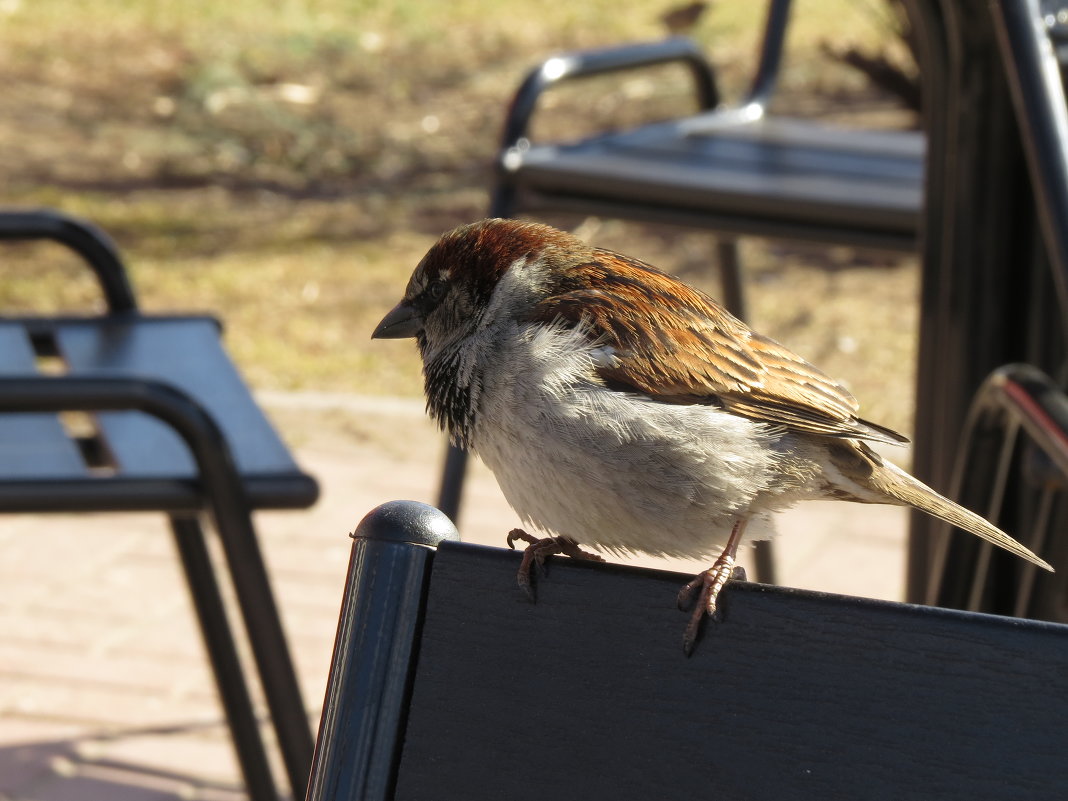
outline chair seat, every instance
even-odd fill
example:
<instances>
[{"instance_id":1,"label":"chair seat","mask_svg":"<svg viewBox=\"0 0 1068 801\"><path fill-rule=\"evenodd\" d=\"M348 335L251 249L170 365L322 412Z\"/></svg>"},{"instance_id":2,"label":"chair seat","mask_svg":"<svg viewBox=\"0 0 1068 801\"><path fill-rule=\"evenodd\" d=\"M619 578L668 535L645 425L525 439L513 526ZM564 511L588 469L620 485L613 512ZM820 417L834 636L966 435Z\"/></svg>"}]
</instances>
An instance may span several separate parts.
<instances>
[{"instance_id":1,"label":"chair seat","mask_svg":"<svg viewBox=\"0 0 1068 801\"><path fill-rule=\"evenodd\" d=\"M34 413L0 415L0 482L14 476L30 478L61 475L74 475L85 472L85 464L74 441L69 438L55 415ZM0 322L0 375L30 375L36 372L36 356L32 345L22 326Z\"/></svg>"},{"instance_id":2,"label":"chair seat","mask_svg":"<svg viewBox=\"0 0 1068 801\"><path fill-rule=\"evenodd\" d=\"M595 137L574 143L537 145L507 150L500 159L505 178L521 191L521 208L547 207L680 223L740 233L797 238L900 250L914 250L923 200L925 140L920 132L844 130L802 120L766 117L753 121L736 114L712 113Z\"/></svg>"},{"instance_id":3,"label":"chair seat","mask_svg":"<svg viewBox=\"0 0 1068 801\"><path fill-rule=\"evenodd\" d=\"M318 491L314 480L301 472L221 347L218 322L209 317L119 315L105 318L33 318L0 320L0 376L37 376L38 354L55 354L62 362L67 375L148 378L164 381L196 400L220 427L234 457L251 505L256 508L305 508L315 500ZM197 469L188 447L171 427L145 413L126 411L97 413L94 417L106 468L87 463L78 444L54 414L38 413L0 416L0 509L8 511L95 511L120 508L173 509L199 508L204 502L196 481Z\"/></svg>"}]
</instances>

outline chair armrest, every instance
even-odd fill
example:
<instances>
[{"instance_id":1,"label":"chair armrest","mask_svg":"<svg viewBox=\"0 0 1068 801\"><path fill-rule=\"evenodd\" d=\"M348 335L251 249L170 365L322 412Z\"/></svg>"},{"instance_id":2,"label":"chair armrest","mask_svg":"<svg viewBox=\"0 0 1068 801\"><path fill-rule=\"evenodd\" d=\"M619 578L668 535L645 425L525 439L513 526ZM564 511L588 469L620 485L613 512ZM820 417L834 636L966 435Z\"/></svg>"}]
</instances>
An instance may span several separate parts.
<instances>
[{"instance_id":1,"label":"chair armrest","mask_svg":"<svg viewBox=\"0 0 1068 801\"><path fill-rule=\"evenodd\" d=\"M232 452L216 421L199 402L177 387L158 379L100 375L96 376L0 376L0 413L19 413L77 411L93 412L137 410L157 418L169 426L185 441L198 465L207 493L217 488L223 506L242 503L245 495Z\"/></svg>"},{"instance_id":2,"label":"chair armrest","mask_svg":"<svg viewBox=\"0 0 1068 801\"><path fill-rule=\"evenodd\" d=\"M0 211L0 240L20 241L49 239L68 247L82 257L95 272L106 300L109 311L113 313L131 312L137 309L136 299L125 268L114 242L100 229L87 221L50 209Z\"/></svg>"},{"instance_id":3,"label":"chair armrest","mask_svg":"<svg viewBox=\"0 0 1068 801\"><path fill-rule=\"evenodd\" d=\"M525 137L529 123L541 94L547 89L563 81L621 71L678 62L686 65L691 71L700 108L705 110L713 108L720 102L713 70L695 42L685 37L673 37L662 41L631 44L609 48L570 52L551 57L529 72L513 98L506 118L502 140L502 151L515 146Z\"/></svg>"}]
</instances>

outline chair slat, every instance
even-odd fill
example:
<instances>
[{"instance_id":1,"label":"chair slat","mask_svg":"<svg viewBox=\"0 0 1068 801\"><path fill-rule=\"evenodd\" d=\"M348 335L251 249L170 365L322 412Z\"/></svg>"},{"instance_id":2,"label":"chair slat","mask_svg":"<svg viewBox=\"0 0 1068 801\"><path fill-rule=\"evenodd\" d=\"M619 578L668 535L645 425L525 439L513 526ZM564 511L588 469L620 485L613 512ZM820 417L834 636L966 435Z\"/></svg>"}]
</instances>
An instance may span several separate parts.
<instances>
[{"instance_id":1,"label":"chair slat","mask_svg":"<svg viewBox=\"0 0 1068 801\"><path fill-rule=\"evenodd\" d=\"M243 476L300 472L278 435L262 413L221 346L217 322L210 318L143 317L120 320L63 320L55 326L57 345L72 374L159 375L199 400L224 431ZM100 414L100 426L123 474L140 478L192 476L195 468L187 448L169 427L146 415L134 412Z\"/></svg>"},{"instance_id":2,"label":"chair slat","mask_svg":"<svg viewBox=\"0 0 1068 801\"><path fill-rule=\"evenodd\" d=\"M16 478L30 480L81 477L86 475L86 467L76 444L70 439L56 415L47 413L0 415L0 480ZM37 373L36 359L29 337L21 325L0 321L0 375L24 375Z\"/></svg>"}]
</instances>

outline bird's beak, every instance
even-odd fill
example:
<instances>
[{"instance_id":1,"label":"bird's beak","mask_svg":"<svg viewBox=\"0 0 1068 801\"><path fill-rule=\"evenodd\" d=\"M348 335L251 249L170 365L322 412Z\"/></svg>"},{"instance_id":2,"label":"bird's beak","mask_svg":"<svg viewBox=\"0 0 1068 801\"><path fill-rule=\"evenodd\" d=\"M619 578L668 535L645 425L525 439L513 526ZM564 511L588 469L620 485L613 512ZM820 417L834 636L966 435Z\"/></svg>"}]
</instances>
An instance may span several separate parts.
<instances>
[{"instance_id":1,"label":"bird's beak","mask_svg":"<svg viewBox=\"0 0 1068 801\"><path fill-rule=\"evenodd\" d=\"M404 301L402 301L384 316L372 334L372 339L407 338L415 337L423 326L423 321L416 309Z\"/></svg>"}]
</instances>

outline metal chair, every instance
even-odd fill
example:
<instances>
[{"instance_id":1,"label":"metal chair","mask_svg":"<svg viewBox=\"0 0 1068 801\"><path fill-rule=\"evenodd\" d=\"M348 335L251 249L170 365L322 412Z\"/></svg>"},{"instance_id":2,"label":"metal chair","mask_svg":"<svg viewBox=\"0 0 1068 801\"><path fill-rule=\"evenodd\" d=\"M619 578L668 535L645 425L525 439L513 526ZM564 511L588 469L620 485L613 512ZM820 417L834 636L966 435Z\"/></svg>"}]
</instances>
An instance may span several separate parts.
<instances>
[{"instance_id":1,"label":"metal chair","mask_svg":"<svg viewBox=\"0 0 1068 801\"><path fill-rule=\"evenodd\" d=\"M686 577L672 573L563 559L555 563L536 606L517 595L513 582L518 553L461 543L447 517L427 505L396 501L370 512L356 531L316 750L308 801L466 801L559 798L622 801L719 795L730 798L1023 799L1060 797L1068 777L1068 766L1057 743L1068 708L1068 626L733 582L726 589L725 621L708 629L691 659L682 656L675 593Z\"/></svg>"},{"instance_id":2,"label":"metal chair","mask_svg":"<svg viewBox=\"0 0 1068 801\"><path fill-rule=\"evenodd\" d=\"M492 193L491 214L497 217L553 209L705 228L722 234L797 239L883 250L915 251L922 207L924 140L922 132L846 129L770 113L769 107L779 74L791 0L770 0L758 68L747 95L737 104L721 106L713 70L694 43L683 38L554 56L529 72L509 107L497 163L497 183ZM568 142L530 142L528 127L543 93L562 82L672 62L684 63L693 74L697 115Z\"/></svg>"},{"instance_id":3,"label":"metal chair","mask_svg":"<svg viewBox=\"0 0 1068 801\"><path fill-rule=\"evenodd\" d=\"M1010 363L1024 363L1056 377L1068 358L1068 114L1060 69L1046 20L1058 18L1039 1L985 3L980 0L908 1L922 56L929 158L922 256L921 315L913 473L938 490L950 492L968 410L990 372ZM908 599L920 603L930 598L932 581L963 587L971 585L974 560L948 561L946 571L958 566L961 576L950 580L936 565L940 548L937 523L916 514L911 522ZM1020 471L1015 471L1006 491L1008 499L1029 491ZM1014 606L1015 580L1010 580L1000 610ZM1025 534L1029 522L1007 518L1009 532Z\"/></svg>"},{"instance_id":4,"label":"metal chair","mask_svg":"<svg viewBox=\"0 0 1068 801\"><path fill-rule=\"evenodd\" d=\"M161 511L169 518L250 797L258 801L278 798L243 670L240 664L200 520L209 511L219 533L294 797L303 797L311 761L312 742L306 713L251 518L253 509L306 508L318 498L317 482L300 470L252 397L220 343L218 322L211 317L140 314L125 269L112 242L92 225L53 211L0 212L0 240L52 239L76 250L96 273L108 306L107 313L89 316L0 316L0 512ZM57 412L90 412L91 430L67 431ZM63 363L61 375L41 374L43 358Z\"/></svg>"}]
</instances>

